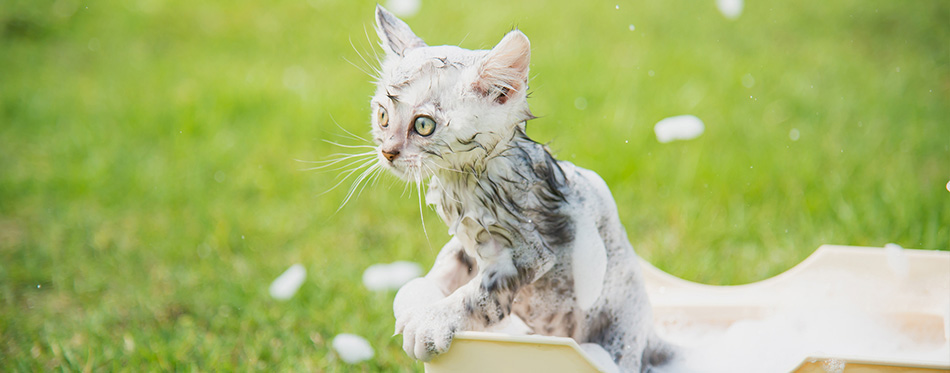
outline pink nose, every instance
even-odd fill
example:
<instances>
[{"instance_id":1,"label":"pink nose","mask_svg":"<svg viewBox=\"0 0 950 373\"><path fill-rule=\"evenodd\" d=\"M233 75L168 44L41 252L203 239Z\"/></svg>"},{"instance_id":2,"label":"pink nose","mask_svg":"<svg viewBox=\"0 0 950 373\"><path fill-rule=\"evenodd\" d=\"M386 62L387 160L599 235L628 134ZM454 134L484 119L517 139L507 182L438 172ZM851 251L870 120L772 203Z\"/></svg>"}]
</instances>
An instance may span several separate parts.
<instances>
[{"instance_id":1,"label":"pink nose","mask_svg":"<svg viewBox=\"0 0 950 373\"><path fill-rule=\"evenodd\" d=\"M393 160L401 153L397 150L388 150L390 151L383 150L382 153L385 158L391 162L395 161Z\"/></svg>"}]
</instances>

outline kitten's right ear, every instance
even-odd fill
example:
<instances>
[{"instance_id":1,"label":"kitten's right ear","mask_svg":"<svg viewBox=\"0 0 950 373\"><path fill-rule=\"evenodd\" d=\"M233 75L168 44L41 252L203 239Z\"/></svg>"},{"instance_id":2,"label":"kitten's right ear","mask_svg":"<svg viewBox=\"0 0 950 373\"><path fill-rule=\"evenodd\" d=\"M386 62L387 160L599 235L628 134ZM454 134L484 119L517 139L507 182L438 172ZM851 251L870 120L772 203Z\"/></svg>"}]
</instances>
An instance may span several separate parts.
<instances>
[{"instance_id":1,"label":"kitten's right ear","mask_svg":"<svg viewBox=\"0 0 950 373\"><path fill-rule=\"evenodd\" d=\"M393 53L401 57L409 50L426 46L422 39L415 35L406 23L396 17L380 5L377 4L375 15L376 21L376 31L387 54Z\"/></svg>"}]
</instances>

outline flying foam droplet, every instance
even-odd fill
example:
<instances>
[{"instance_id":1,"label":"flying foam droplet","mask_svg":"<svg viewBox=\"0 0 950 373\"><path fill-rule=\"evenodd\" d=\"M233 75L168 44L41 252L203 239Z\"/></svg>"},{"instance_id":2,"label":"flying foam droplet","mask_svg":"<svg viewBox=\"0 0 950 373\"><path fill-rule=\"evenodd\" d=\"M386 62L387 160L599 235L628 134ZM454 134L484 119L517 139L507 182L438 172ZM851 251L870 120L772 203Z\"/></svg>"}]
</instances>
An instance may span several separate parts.
<instances>
[{"instance_id":1,"label":"flying foam droplet","mask_svg":"<svg viewBox=\"0 0 950 373\"><path fill-rule=\"evenodd\" d=\"M799 140L800 136L800 131L796 128L792 128L789 132L789 136L790 140L795 141Z\"/></svg>"},{"instance_id":2,"label":"flying foam droplet","mask_svg":"<svg viewBox=\"0 0 950 373\"><path fill-rule=\"evenodd\" d=\"M682 115L666 118L660 121L655 125L654 130L658 141L662 143L667 143L676 140L688 140L693 139L701 135L704 131L704 124L698 117L691 115Z\"/></svg>"},{"instance_id":3,"label":"flying foam droplet","mask_svg":"<svg viewBox=\"0 0 950 373\"><path fill-rule=\"evenodd\" d=\"M398 261L387 264L376 264L372 265L365 270L362 277L364 285L370 290L374 291L389 290L395 290L412 280L418 277L422 274L422 269L420 265L414 262L402 261Z\"/></svg>"},{"instance_id":4,"label":"flying foam droplet","mask_svg":"<svg viewBox=\"0 0 950 373\"><path fill-rule=\"evenodd\" d=\"M884 247L887 262L890 268L898 278L906 278L909 272L908 265L908 260L901 246L892 243L888 243Z\"/></svg>"},{"instance_id":5,"label":"flying foam droplet","mask_svg":"<svg viewBox=\"0 0 950 373\"><path fill-rule=\"evenodd\" d=\"M272 297L279 300L285 300L291 298L299 289L306 277L306 270L301 264L294 264L274 280L270 286L269 291Z\"/></svg>"},{"instance_id":6,"label":"flying foam droplet","mask_svg":"<svg viewBox=\"0 0 950 373\"><path fill-rule=\"evenodd\" d=\"M386 4L386 8L398 16L403 17L410 17L418 13L421 7L421 0L388 0Z\"/></svg>"},{"instance_id":7,"label":"flying foam droplet","mask_svg":"<svg viewBox=\"0 0 950 373\"><path fill-rule=\"evenodd\" d=\"M366 339L354 334L343 333L334 337L332 344L333 348L342 360L349 364L355 364L373 358L374 354L374 350Z\"/></svg>"},{"instance_id":8,"label":"flying foam droplet","mask_svg":"<svg viewBox=\"0 0 950 373\"><path fill-rule=\"evenodd\" d=\"M719 10L727 19L734 20L740 17L743 10L744 5L743 0L716 0L716 5Z\"/></svg>"}]
</instances>

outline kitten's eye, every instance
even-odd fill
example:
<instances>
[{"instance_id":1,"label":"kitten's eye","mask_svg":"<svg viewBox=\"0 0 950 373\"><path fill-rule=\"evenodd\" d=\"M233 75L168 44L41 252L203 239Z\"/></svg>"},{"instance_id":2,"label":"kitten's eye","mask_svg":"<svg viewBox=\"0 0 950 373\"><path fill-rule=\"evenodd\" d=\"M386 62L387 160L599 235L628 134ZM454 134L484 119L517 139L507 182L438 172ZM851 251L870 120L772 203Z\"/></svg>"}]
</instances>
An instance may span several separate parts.
<instances>
[{"instance_id":1,"label":"kitten's eye","mask_svg":"<svg viewBox=\"0 0 950 373\"><path fill-rule=\"evenodd\" d=\"M384 127L388 127L388 114L385 108L384 108L380 106L378 112L377 116L378 115L377 119L380 126L386 128Z\"/></svg>"},{"instance_id":2,"label":"kitten's eye","mask_svg":"<svg viewBox=\"0 0 950 373\"><path fill-rule=\"evenodd\" d=\"M414 129L419 135L423 136L427 136L431 135L434 131L436 127L436 122L431 118L427 116L420 116L415 119L414 124Z\"/></svg>"}]
</instances>

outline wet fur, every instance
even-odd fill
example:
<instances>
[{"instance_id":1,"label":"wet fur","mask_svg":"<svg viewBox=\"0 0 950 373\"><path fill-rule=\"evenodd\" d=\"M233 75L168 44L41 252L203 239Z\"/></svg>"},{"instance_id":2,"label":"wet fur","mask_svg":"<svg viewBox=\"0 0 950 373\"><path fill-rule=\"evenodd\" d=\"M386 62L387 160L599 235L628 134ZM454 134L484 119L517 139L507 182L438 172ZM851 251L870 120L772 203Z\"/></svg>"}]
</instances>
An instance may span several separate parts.
<instances>
[{"instance_id":1,"label":"wet fur","mask_svg":"<svg viewBox=\"0 0 950 373\"><path fill-rule=\"evenodd\" d=\"M428 180L427 203L434 206L454 237L442 248L430 273L402 287L395 299L396 332L403 334L403 348L412 357L426 361L448 349L454 334L461 330L490 330L515 314L536 334L570 337L581 343L594 343L604 348L623 371L637 372L670 359L671 349L653 333L651 309L640 274L638 260L619 220L613 198L603 180L593 172L553 158L548 150L525 135L525 122L532 118L526 100L529 47L527 39L520 31L512 31L491 51L471 51L449 46L427 47L404 23L377 6L377 32L387 53L372 102L375 117L373 132L380 166L410 181ZM436 132L425 137L413 132L412 121L420 115L430 116L438 125ZM581 259L590 253L604 256L606 263ZM379 110L386 110L386 127L379 122ZM579 294L590 289L591 278L598 294ZM577 265L592 265L592 268L573 268ZM387 153L400 155L385 159Z\"/></svg>"}]
</instances>

